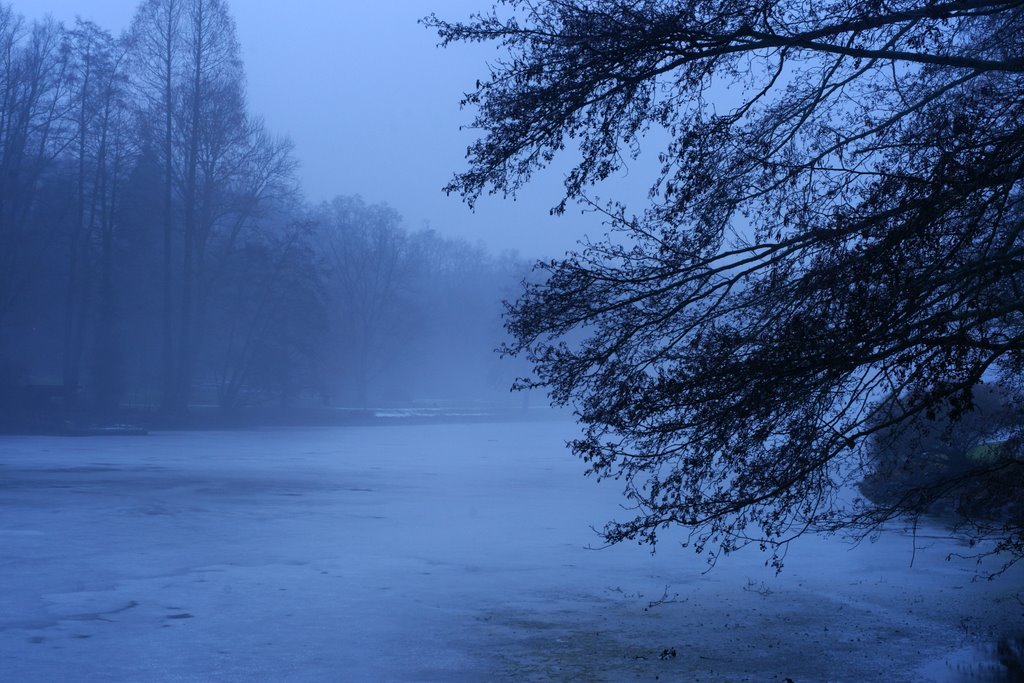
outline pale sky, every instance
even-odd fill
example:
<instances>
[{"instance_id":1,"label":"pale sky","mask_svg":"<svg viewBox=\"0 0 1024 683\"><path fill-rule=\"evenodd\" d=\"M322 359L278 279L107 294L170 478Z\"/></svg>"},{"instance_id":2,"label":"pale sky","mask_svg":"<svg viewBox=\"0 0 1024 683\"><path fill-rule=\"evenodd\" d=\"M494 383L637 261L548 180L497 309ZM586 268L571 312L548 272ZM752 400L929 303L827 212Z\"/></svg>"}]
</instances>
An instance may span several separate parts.
<instances>
[{"instance_id":1,"label":"pale sky","mask_svg":"<svg viewBox=\"0 0 1024 683\"><path fill-rule=\"evenodd\" d=\"M528 257L557 257L586 234L596 238L605 231L598 218L571 210L562 218L550 218L547 210L560 200L561 174L555 171L540 174L515 202L497 197L481 199L474 214L457 196L447 197L441 190L453 173L463 168L465 148L474 136L458 128L471 122L471 111L459 111L461 93L486 76L486 62L498 54L493 46L436 47L437 35L416 23L432 11L445 18L462 18L491 6L489 0L379 0L375 2L340 2L336 0L231 0L245 60L251 111L264 117L270 131L292 137L302 167L300 173L307 198L314 203L341 194L360 194L369 202L386 202L401 212L409 228L429 226L442 233L461 236L495 250L514 249ZM32 19L48 14L69 24L79 14L117 33L129 25L138 0L14 0L14 9ZM641 196L649 178L621 178L618 182Z\"/></svg>"}]
</instances>

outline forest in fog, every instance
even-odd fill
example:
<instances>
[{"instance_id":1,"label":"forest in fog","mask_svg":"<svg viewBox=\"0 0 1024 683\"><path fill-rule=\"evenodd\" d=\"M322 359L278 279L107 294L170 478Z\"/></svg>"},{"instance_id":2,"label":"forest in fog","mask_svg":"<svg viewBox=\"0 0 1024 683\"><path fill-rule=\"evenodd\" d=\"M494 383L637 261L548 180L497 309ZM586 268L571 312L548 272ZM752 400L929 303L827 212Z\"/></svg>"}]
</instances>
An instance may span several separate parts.
<instances>
[{"instance_id":1,"label":"forest in fog","mask_svg":"<svg viewBox=\"0 0 1024 683\"><path fill-rule=\"evenodd\" d=\"M298 161L285 134L268 130L247 104L245 74L233 21L225 2L142 1L128 30L120 37L84 19L67 26L50 19L28 21L10 4L0 10L0 405L32 411L60 409L104 414L131 407L179 415L199 405L231 410L249 405L367 407L427 399L464 400L505 395L516 372L493 354L502 337L500 300L512 297L529 268L514 254L492 255L484 247L407 225L393 208L345 194L316 206L305 201L297 177ZM388 187L380 193L402 193L402 187Z\"/></svg>"},{"instance_id":2,"label":"forest in fog","mask_svg":"<svg viewBox=\"0 0 1024 683\"><path fill-rule=\"evenodd\" d=\"M0 681L870 681L954 683L1024 679L1024 0L405 0L390 2L203 0L0 0Z\"/></svg>"}]
</instances>

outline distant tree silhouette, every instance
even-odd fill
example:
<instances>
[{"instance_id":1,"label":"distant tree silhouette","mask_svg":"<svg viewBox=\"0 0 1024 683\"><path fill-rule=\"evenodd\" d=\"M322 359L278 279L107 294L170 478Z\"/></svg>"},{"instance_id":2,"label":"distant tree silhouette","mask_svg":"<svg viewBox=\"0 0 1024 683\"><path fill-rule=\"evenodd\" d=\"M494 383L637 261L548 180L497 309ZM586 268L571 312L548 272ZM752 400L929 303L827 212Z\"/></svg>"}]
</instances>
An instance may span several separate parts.
<instances>
[{"instance_id":1,"label":"distant tree silhouette","mask_svg":"<svg viewBox=\"0 0 1024 683\"><path fill-rule=\"evenodd\" d=\"M161 265L161 406L164 411L170 411L175 407L174 309L173 305L175 204L174 200L175 170L174 162L175 118L178 107L177 91L179 83L183 48L181 30L185 0L145 0L138 8L130 29L133 66L133 80L140 97L140 108L151 121L150 126L158 132L159 142L155 145L160 151L162 177L161 216L162 238Z\"/></svg>"},{"instance_id":2,"label":"distant tree silhouette","mask_svg":"<svg viewBox=\"0 0 1024 683\"><path fill-rule=\"evenodd\" d=\"M290 141L269 135L258 118L251 116L246 108L243 67L233 19L224 0L147 0L139 7L131 29L136 83L151 130L159 140L163 170L163 199L162 382L162 402L164 410L179 413L187 410L198 360L202 354L209 300L222 279L224 263L239 246L244 233L251 230L268 204L289 201L297 189L294 179L295 162ZM174 282L180 287L176 300L171 294ZM176 243L176 228L180 229L180 248Z\"/></svg>"},{"instance_id":3,"label":"distant tree silhouette","mask_svg":"<svg viewBox=\"0 0 1024 683\"><path fill-rule=\"evenodd\" d=\"M308 221L293 221L281 226L250 234L227 254L217 269L225 282L211 302L218 315L209 324L209 346L213 356L219 407L229 412L244 406L247 394L263 397L274 396L285 407L299 390L314 385L318 379L318 357L326 347L325 322L324 270L316 256L313 224ZM290 212L284 210L278 220L290 220Z\"/></svg>"},{"instance_id":4,"label":"distant tree silhouette","mask_svg":"<svg viewBox=\"0 0 1024 683\"><path fill-rule=\"evenodd\" d=\"M317 214L322 230L318 241L324 249L329 285L335 300L336 329L343 335L344 352L338 356L342 363L341 374L345 376L353 389L355 406L368 408L369 390L372 381L388 367L407 343L416 326L410 298L417 262L410 249L409 235L401 227L401 215L385 204L369 205L357 196L336 198L322 206Z\"/></svg>"},{"instance_id":5,"label":"distant tree silhouette","mask_svg":"<svg viewBox=\"0 0 1024 683\"><path fill-rule=\"evenodd\" d=\"M63 35L61 26L52 21L28 23L8 5L0 5L0 353L5 341L3 333L9 317L28 290L56 228L55 221L43 215L48 208L41 199L56 172L57 160L67 143L66 116L68 112L68 54L63 48Z\"/></svg>"},{"instance_id":6,"label":"distant tree silhouette","mask_svg":"<svg viewBox=\"0 0 1024 683\"><path fill-rule=\"evenodd\" d=\"M872 435L920 416L946 416L954 422L971 409L976 385L997 381L1020 403L1024 340L1024 4L1016 0L911 1L669 0L509 0L463 23L427 18L443 42L495 42L508 51L465 98L481 137L468 148L468 167L447 186L473 203L483 192L512 194L557 156L573 157L557 213L575 199L604 214L615 230L609 238L539 266L547 277L510 306L511 352L531 358L537 374L523 385L547 387L556 402L575 406L586 433L572 445L596 476L621 478L634 515L604 527L608 541L656 542L660 530L679 525L689 528L691 545L714 556L757 543L779 564L787 542L808 531L869 530L896 516L921 514L929 501L912 497L893 505L843 504L838 494L870 467L862 449ZM662 134L650 204L639 211L589 198L590 188L619 171ZM972 524L964 531L1012 563L1024 555L1024 523L1018 513ZM1022 482L1020 425L1006 432L984 475Z\"/></svg>"},{"instance_id":7,"label":"distant tree silhouette","mask_svg":"<svg viewBox=\"0 0 1024 683\"><path fill-rule=\"evenodd\" d=\"M69 63L69 129L74 168L74 208L69 237L67 277L65 291L63 353L63 380L68 404L74 404L81 379L81 367L91 319L96 318L93 333L95 338L94 373L98 379L96 388L97 402L107 408L116 405L121 381L117 358L119 352L115 329L114 245L116 232L122 227L119 206L124 183L134 161L135 147L128 98L125 43L93 23L79 19L65 37Z\"/></svg>"}]
</instances>

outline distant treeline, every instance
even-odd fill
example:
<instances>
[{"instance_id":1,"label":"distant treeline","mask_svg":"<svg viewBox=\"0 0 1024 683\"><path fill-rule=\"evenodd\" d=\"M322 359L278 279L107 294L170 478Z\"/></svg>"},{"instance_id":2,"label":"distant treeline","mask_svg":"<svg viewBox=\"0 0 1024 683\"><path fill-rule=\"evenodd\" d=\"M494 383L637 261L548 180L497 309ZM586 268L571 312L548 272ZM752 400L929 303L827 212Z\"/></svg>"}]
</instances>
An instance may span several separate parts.
<instances>
[{"instance_id":1,"label":"distant treeline","mask_svg":"<svg viewBox=\"0 0 1024 683\"><path fill-rule=\"evenodd\" d=\"M499 366L492 349L501 341L500 299L512 295L527 269L515 256L492 257L484 249L425 230L408 231L395 210L346 196L313 208L303 203L290 141L269 133L247 106L243 68L233 20L224 0L144 0L126 34L117 37L87 20L68 27L50 20L27 22L10 6L0 6L0 397L17 402L109 413L128 406L181 414L197 403L229 409L253 403L314 404L361 407L420 398L466 398L506 390L514 370Z\"/></svg>"}]
</instances>

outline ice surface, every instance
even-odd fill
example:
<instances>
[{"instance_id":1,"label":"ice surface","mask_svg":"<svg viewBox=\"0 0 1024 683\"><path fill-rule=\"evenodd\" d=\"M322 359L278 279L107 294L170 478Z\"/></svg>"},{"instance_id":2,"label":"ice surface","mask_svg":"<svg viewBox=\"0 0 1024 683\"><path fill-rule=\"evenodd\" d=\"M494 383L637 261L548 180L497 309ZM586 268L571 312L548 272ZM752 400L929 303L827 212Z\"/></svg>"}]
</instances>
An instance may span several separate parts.
<instances>
[{"instance_id":1,"label":"ice surface","mask_svg":"<svg viewBox=\"0 0 1024 683\"><path fill-rule=\"evenodd\" d=\"M1022 628L1022 572L1015 571L994 582L972 582L974 563L944 561L956 544L944 538L920 538L913 568L911 540L897 533L853 549L835 540L807 539L792 548L783 575L776 577L757 550L729 556L708 574L703 560L666 543L654 557L644 548L626 545L600 550L591 526L619 513L616 482L598 484L581 476L583 466L563 449L574 432L570 422L410 425L230 432L162 433L140 438L0 438L0 681L235 680L585 680L768 681L959 680L957 671L974 667L966 653Z\"/></svg>"}]
</instances>

